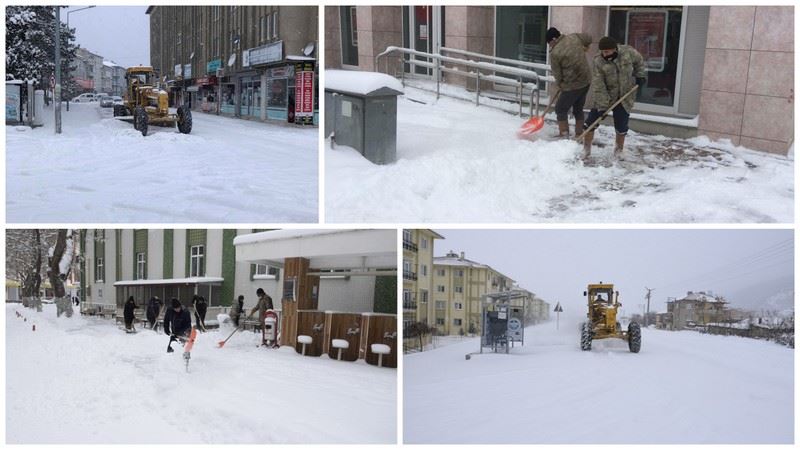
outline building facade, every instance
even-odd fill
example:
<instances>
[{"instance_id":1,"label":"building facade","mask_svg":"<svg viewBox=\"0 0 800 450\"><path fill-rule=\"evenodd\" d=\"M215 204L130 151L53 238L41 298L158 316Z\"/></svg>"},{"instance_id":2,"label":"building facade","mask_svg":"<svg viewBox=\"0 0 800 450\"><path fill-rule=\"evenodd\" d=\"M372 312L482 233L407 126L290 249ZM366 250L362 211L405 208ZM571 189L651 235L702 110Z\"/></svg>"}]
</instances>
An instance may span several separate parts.
<instances>
[{"instance_id":1,"label":"building facade","mask_svg":"<svg viewBox=\"0 0 800 450\"><path fill-rule=\"evenodd\" d=\"M169 88L172 101L176 104L189 104L193 109L245 118L308 123L317 123L318 115L317 87L318 83L317 53L318 31L318 8L314 6L150 6L146 12L150 17L150 44L151 64Z\"/></svg>"},{"instance_id":2,"label":"building facade","mask_svg":"<svg viewBox=\"0 0 800 450\"><path fill-rule=\"evenodd\" d=\"M413 322L421 322L430 324L429 318L433 317L432 310L431 294L433 290L433 273L434 247L436 239L445 239L441 235L429 229L403 229L403 325L404 329Z\"/></svg>"},{"instance_id":3,"label":"building facade","mask_svg":"<svg viewBox=\"0 0 800 450\"><path fill-rule=\"evenodd\" d=\"M667 301L667 315L662 320L670 323L665 325L666 328L677 330L692 328L696 326L704 326L710 323L728 322L732 316L732 311L727 307L728 303L721 296L714 296L709 293L703 292L695 292L689 291L685 297L681 299L672 299Z\"/></svg>"},{"instance_id":4,"label":"building facade","mask_svg":"<svg viewBox=\"0 0 800 450\"><path fill-rule=\"evenodd\" d=\"M391 45L437 54L443 46L486 55L546 64L550 61L544 32L553 25L563 33L585 32L594 38L587 57L597 55L597 43L604 34L635 47L645 58L647 81L637 98L630 127L637 131L680 137L705 136L730 139L733 144L785 155L793 142L794 6L754 6L742 7L720 6L330 6L325 9L326 67L375 71L375 57ZM435 75L431 69L407 63L390 69L414 77L431 78ZM452 80L447 76L445 81L465 84L463 76ZM493 88L501 92L504 88L499 85Z\"/></svg>"},{"instance_id":5,"label":"building facade","mask_svg":"<svg viewBox=\"0 0 800 450\"><path fill-rule=\"evenodd\" d=\"M82 310L96 310L101 307L121 309L124 302L131 294L140 306L155 295L165 300L175 297L188 305L195 294L204 296L209 301L210 311L225 312L239 294L245 296L245 307L252 308L257 303L256 289L261 288L273 298L276 309L280 310L283 284L283 269L277 266L237 263L235 257L234 238L260 231L247 229L91 229L82 231L81 241L84 248L82 270L86 282L82 302ZM371 312L375 310L376 279L386 277L363 276L346 277L332 274L320 276L319 309L347 312Z\"/></svg>"},{"instance_id":6,"label":"building facade","mask_svg":"<svg viewBox=\"0 0 800 450\"><path fill-rule=\"evenodd\" d=\"M432 307L429 324L436 327L440 333L453 335L464 334L474 334L480 332L482 311L481 296L488 293L508 291L514 287L514 280L489 266L465 258L464 252L458 254L451 251L442 257L435 257L433 267L433 282Z\"/></svg>"},{"instance_id":7,"label":"building facade","mask_svg":"<svg viewBox=\"0 0 800 450\"><path fill-rule=\"evenodd\" d=\"M84 48L78 48L76 51L76 58L73 66L71 75L76 85L77 90L76 94L84 93L101 92L104 63L103 57L89 51Z\"/></svg>"}]
</instances>

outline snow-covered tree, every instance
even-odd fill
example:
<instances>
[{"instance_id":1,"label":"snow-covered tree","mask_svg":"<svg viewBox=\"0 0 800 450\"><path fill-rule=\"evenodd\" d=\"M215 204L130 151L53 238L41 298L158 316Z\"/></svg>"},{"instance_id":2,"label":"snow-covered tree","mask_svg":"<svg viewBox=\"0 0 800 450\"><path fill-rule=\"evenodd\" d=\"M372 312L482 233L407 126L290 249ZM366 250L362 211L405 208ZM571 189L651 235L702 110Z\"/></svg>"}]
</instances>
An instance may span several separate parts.
<instances>
[{"instance_id":1,"label":"snow-covered tree","mask_svg":"<svg viewBox=\"0 0 800 450\"><path fill-rule=\"evenodd\" d=\"M19 282L21 286L23 306L35 308L41 312L41 290L42 274L46 272L44 255L55 240L56 234L55 230L21 229L8 229L6 243L6 272L7 276Z\"/></svg>"},{"instance_id":2,"label":"snow-covered tree","mask_svg":"<svg viewBox=\"0 0 800 450\"><path fill-rule=\"evenodd\" d=\"M39 84L39 89L48 86L49 77L55 73L55 38L54 34L55 14L55 6L6 6L6 79L33 80ZM77 48L74 42L75 37L74 28L69 30L62 21L60 34L61 48L61 62L63 93L74 91L69 75L71 66L74 62Z\"/></svg>"},{"instance_id":3,"label":"snow-covered tree","mask_svg":"<svg viewBox=\"0 0 800 450\"><path fill-rule=\"evenodd\" d=\"M55 300L57 307L57 317L64 313L68 318L73 315L72 300L65 289L65 283L72 269L72 265L75 258L75 243L72 230L59 229L56 242L49 252L48 270L47 274L54 293Z\"/></svg>"}]
</instances>

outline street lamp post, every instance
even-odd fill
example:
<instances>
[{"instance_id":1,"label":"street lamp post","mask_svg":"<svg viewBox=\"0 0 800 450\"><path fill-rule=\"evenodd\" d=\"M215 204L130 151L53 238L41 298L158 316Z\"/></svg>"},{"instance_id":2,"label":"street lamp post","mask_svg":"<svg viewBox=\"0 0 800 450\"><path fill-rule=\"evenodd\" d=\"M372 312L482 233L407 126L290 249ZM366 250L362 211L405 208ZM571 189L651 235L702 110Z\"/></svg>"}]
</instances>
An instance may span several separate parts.
<instances>
[{"instance_id":1,"label":"street lamp post","mask_svg":"<svg viewBox=\"0 0 800 450\"><path fill-rule=\"evenodd\" d=\"M69 15L76 12L96 7L94 6L86 6L88 7L79 8L74 10L68 11L67 12L67 28L69 31ZM71 75L71 65L69 65L67 71L67 78L69 79ZM66 106L67 111L69 111L70 102L69 95L68 97Z\"/></svg>"}]
</instances>

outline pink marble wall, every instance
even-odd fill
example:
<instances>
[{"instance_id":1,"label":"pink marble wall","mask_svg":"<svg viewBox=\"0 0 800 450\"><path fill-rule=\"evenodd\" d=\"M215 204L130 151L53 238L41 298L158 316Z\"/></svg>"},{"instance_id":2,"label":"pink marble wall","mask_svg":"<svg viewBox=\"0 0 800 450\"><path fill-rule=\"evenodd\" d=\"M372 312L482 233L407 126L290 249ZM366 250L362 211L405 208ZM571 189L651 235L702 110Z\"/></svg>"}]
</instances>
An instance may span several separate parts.
<instances>
[{"instance_id":1,"label":"pink marble wall","mask_svg":"<svg viewBox=\"0 0 800 450\"><path fill-rule=\"evenodd\" d=\"M773 153L786 154L793 139L794 33L794 6L712 6L710 10L709 26L704 66L699 123L699 132L714 138L728 138L735 144Z\"/></svg>"},{"instance_id":2,"label":"pink marble wall","mask_svg":"<svg viewBox=\"0 0 800 450\"><path fill-rule=\"evenodd\" d=\"M389 46L402 46L402 10L400 6L357 6L358 47L359 63L359 69L366 71L375 71L375 56L381 53ZM381 70L384 70L383 63L381 63Z\"/></svg>"},{"instance_id":3,"label":"pink marble wall","mask_svg":"<svg viewBox=\"0 0 800 450\"><path fill-rule=\"evenodd\" d=\"M325 46L324 54L325 58L324 64L326 69L336 69L341 68L342 64L341 45L341 26L338 6L326 6L324 12L324 24Z\"/></svg>"}]
</instances>

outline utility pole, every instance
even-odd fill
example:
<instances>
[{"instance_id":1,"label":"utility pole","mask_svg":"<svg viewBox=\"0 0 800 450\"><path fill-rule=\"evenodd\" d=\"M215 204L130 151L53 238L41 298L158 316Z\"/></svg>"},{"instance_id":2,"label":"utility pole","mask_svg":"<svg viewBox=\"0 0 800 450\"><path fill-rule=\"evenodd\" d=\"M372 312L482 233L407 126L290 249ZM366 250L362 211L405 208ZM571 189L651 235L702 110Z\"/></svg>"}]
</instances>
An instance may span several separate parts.
<instances>
[{"instance_id":1,"label":"utility pole","mask_svg":"<svg viewBox=\"0 0 800 450\"><path fill-rule=\"evenodd\" d=\"M648 319L650 310L650 306L651 292L656 289L653 289L645 287L647 291L647 293L645 297L647 301L647 309L644 322L645 322L645 327L647 327L648 323Z\"/></svg>"},{"instance_id":2,"label":"utility pole","mask_svg":"<svg viewBox=\"0 0 800 450\"><path fill-rule=\"evenodd\" d=\"M60 54L61 50L60 45L60 6L54 6L55 10L55 86L54 90L55 110L55 130L56 134L61 134L61 85L61 67Z\"/></svg>"},{"instance_id":3,"label":"utility pole","mask_svg":"<svg viewBox=\"0 0 800 450\"><path fill-rule=\"evenodd\" d=\"M69 30L69 22L70 14L83 10L93 8L96 6L88 6L68 11L67 12L67 30ZM71 60L67 70L67 79L71 79L71 72L72 68L71 65L72 61ZM70 99L68 94L66 106L66 110L69 111L70 103Z\"/></svg>"}]
</instances>

